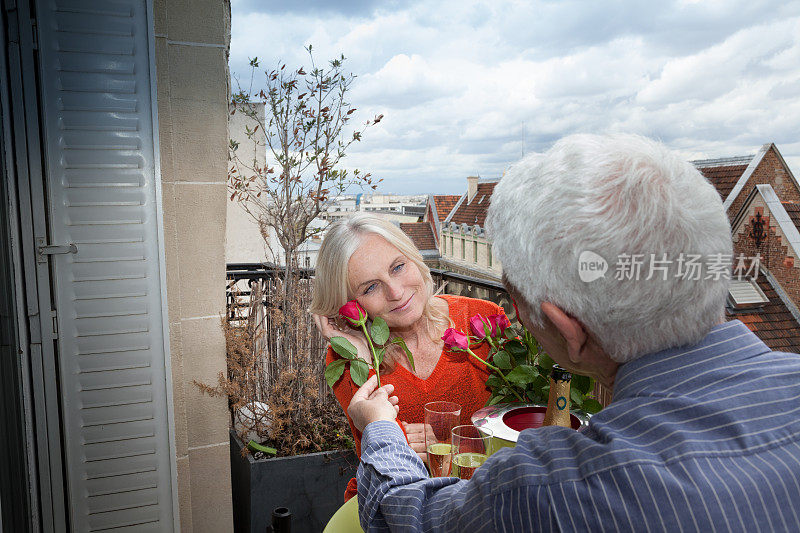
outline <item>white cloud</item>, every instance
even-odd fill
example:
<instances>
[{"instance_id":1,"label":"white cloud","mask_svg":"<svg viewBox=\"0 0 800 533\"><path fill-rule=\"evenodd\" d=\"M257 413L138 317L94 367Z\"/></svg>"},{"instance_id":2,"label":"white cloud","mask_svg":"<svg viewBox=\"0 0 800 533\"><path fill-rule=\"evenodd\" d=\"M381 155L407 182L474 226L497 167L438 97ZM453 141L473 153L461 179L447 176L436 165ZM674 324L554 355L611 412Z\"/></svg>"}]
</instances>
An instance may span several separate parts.
<instances>
[{"instance_id":1,"label":"white cloud","mask_svg":"<svg viewBox=\"0 0 800 533\"><path fill-rule=\"evenodd\" d=\"M544 150L558 137L574 132L628 131L662 139L688 157L711 157L754 153L763 142L775 141L791 166L800 161L800 102L800 4L762 0L677 1L672 3L610 2L525 2L512 0L492 2L446 0L442 2L374 4L360 0L333 12L299 8L289 12L257 12L257 3L233 5L231 71L246 74L247 56L258 55L266 68L279 58L294 66L309 64L303 46L313 42L318 61L343 54L348 57L347 68L358 74L349 99L359 110L353 122L360 123L379 113L386 114L383 122L365 133L363 142L353 145L345 163L384 178L383 189L398 192L462 192L466 175L497 176L522 153L524 123L525 151Z\"/></svg>"},{"instance_id":2,"label":"white cloud","mask_svg":"<svg viewBox=\"0 0 800 533\"><path fill-rule=\"evenodd\" d=\"M434 70L427 60L416 54L410 56L403 54L397 54L375 73L362 76L358 84L353 91L353 101L364 101L388 108L407 108L419 105L447 95L447 83L441 74Z\"/></svg>"},{"instance_id":3,"label":"white cloud","mask_svg":"<svg viewBox=\"0 0 800 533\"><path fill-rule=\"evenodd\" d=\"M770 64L786 64L787 51L797 47L798 31L798 19L786 21L779 21L742 30L719 44L693 55L672 59L666 63L659 78L639 93L636 99L647 104L671 102L690 99L709 100L761 75L776 71ZM795 62L794 69L800 65Z\"/></svg>"}]
</instances>

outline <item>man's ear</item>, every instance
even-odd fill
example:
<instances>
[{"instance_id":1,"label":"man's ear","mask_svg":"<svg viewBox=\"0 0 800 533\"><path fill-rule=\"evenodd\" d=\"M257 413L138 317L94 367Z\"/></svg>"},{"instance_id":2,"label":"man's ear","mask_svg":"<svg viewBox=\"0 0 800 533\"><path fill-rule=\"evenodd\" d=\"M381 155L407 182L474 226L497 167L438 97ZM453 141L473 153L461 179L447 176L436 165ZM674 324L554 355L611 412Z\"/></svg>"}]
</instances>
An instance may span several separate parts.
<instances>
[{"instance_id":1,"label":"man's ear","mask_svg":"<svg viewBox=\"0 0 800 533\"><path fill-rule=\"evenodd\" d=\"M581 362L583 349L588 339L588 336L582 325L575 319L571 317L558 307L548 302L543 302L541 305L542 312L549 320L566 341L568 358L573 363L577 364Z\"/></svg>"}]
</instances>

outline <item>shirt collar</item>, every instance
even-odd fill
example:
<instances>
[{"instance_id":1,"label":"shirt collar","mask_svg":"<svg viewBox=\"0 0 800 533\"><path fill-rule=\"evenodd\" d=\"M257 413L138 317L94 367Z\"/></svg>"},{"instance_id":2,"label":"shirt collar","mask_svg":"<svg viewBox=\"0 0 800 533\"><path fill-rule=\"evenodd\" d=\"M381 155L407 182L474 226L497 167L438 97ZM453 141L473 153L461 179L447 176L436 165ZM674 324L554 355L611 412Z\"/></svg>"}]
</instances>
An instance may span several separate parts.
<instances>
[{"instance_id":1,"label":"shirt collar","mask_svg":"<svg viewBox=\"0 0 800 533\"><path fill-rule=\"evenodd\" d=\"M703 340L693 346L682 346L644 355L619 367L615 380L613 401L632 396L647 394L654 390L663 390L677 385L698 373L716 365L723 360L727 363L743 360L771 350L739 320L734 320L713 327Z\"/></svg>"}]
</instances>

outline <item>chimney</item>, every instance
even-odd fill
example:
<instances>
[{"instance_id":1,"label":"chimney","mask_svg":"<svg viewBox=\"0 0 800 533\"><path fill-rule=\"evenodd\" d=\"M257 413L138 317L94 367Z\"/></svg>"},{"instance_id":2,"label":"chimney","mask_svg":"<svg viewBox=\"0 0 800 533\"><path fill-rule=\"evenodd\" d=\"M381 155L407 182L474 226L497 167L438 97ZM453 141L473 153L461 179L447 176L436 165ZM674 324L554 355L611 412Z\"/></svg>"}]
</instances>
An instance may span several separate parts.
<instances>
[{"instance_id":1,"label":"chimney","mask_svg":"<svg viewBox=\"0 0 800 533\"><path fill-rule=\"evenodd\" d=\"M467 203L470 204L475 195L477 191L479 176L467 176L468 188Z\"/></svg>"}]
</instances>

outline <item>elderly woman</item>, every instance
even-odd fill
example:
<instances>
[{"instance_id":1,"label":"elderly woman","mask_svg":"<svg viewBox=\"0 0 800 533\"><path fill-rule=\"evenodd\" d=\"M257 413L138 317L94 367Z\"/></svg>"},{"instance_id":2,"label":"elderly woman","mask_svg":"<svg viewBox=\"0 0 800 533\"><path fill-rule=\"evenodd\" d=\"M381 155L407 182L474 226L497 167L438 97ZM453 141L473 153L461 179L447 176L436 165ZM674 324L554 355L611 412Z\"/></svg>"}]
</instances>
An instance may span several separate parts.
<instances>
[{"instance_id":1,"label":"elderly woman","mask_svg":"<svg viewBox=\"0 0 800 533\"><path fill-rule=\"evenodd\" d=\"M490 302L451 295L435 296L430 272L412 241L394 224L373 216L358 214L330 226L320 250L316 268L315 292L310 310L321 333L327 338L343 336L357 347L359 357L371 363L371 355L363 334L337 320L337 310L348 301L356 300L372 319L382 317L390 328L390 338L401 337L414 357L413 372L404 351L394 345L389 349L381 366L381 383L394 385L394 393L402 403L398 419L411 447L425 461L424 406L427 402L445 400L462 405L461 424L470 423L471 414L484 405L490 394L486 386L487 368L463 354L445 351L441 337L450 325L464 332L469 331L469 318L477 314L487 316L503 313L502 308ZM345 412L357 388L347 370L332 389ZM361 435L348 417L359 457ZM356 494L355 478L346 489L345 501ZM329 347L327 354L327 364L340 357ZM473 351L486 358L488 348L484 344Z\"/></svg>"}]
</instances>

